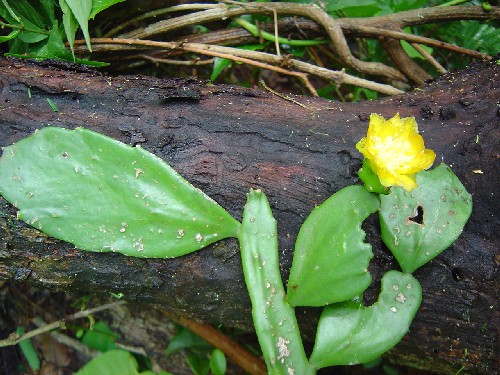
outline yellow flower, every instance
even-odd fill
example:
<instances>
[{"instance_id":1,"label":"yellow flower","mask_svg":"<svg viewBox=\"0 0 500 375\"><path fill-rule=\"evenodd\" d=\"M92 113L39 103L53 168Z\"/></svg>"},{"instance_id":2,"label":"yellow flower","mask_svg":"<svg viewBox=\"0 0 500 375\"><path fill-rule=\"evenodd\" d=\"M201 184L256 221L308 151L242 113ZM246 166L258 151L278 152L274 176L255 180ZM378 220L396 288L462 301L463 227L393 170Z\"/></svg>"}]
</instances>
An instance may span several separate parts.
<instances>
[{"instance_id":1,"label":"yellow flower","mask_svg":"<svg viewBox=\"0 0 500 375\"><path fill-rule=\"evenodd\" d=\"M405 190L409 191L417 187L415 176L417 172L427 169L433 164L436 155L433 150L425 149L423 137L418 133L418 126L414 117L400 118L398 114L388 120L378 114L371 114L367 136L357 143L356 147L369 161L373 172L377 174L382 185L386 187L393 186L402 186Z\"/></svg>"}]
</instances>

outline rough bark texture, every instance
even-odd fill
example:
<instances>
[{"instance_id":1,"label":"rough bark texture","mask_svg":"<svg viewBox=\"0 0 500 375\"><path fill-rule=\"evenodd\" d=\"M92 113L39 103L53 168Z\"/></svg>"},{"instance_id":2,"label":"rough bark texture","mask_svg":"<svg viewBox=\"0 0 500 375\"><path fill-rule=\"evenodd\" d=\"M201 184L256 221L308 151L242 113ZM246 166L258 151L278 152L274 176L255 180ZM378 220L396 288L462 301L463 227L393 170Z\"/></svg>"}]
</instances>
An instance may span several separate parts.
<instances>
[{"instance_id":1,"label":"rough bark texture","mask_svg":"<svg viewBox=\"0 0 500 375\"><path fill-rule=\"evenodd\" d=\"M0 65L0 145L6 147L47 124L69 128L84 126L132 145L138 144L164 159L196 186L202 189L239 219L248 188L262 188L267 194L279 224L282 273L286 280L292 257L294 240L300 225L313 207L344 186L357 182L356 172L362 160L354 145L365 133L369 114L374 111L387 117L399 112L401 116L415 116L426 139L426 147L436 150L437 160L450 164L474 198L473 214L462 235L451 248L414 273L424 289L424 301L409 332L400 344L386 355L397 362L444 373L454 373L463 366L471 373L492 374L498 366L498 265L499 261L498 200L499 88L499 67L496 62L476 64L468 70L447 75L405 95L360 103L338 103L317 98L295 97L305 108L267 92L226 86L214 86L194 80L161 80L143 77L107 77L84 70L48 67L23 61L2 59ZM251 328L250 305L243 280L237 242L229 239L191 255L175 259L137 259L109 253L90 253L77 250L72 245L52 239L16 220L15 208L0 198L0 278L14 282L26 282L49 289L124 293L127 300L164 306L174 312L209 322ZM375 280L365 297L370 301L375 300L381 273L397 266L392 256L382 246L377 234L376 217L364 225L376 254L369 268ZM307 309L300 314L305 336L313 337L317 313ZM51 98L60 111L54 113L46 101Z\"/></svg>"}]
</instances>

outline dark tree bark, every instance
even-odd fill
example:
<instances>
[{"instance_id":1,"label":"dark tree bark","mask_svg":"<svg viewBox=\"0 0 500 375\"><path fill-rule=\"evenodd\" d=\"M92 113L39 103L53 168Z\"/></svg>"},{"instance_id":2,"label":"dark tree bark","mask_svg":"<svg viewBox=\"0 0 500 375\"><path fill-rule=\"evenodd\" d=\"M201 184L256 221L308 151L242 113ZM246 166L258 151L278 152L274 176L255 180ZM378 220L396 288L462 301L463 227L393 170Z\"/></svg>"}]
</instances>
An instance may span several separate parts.
<instances>
[{"instance_id":1,"label":"dark tree bark","mask_svg":"<svg viewBox=\"0 0 500 375\"><path fill-rule=\"evenodd\" d=\"M0 146L10 145L47 124L69 128L84 126L132 145L138 144L164 159L192 183L206 192L239 219L248 188L262 188L268 196L279 226L282 273L285 281L291 262L294 241L300 225L313 207L341 188L356 182L362 156L353 147L366 131L369 113L374 112L390 117L399 112L401 116L415 116L425 137L427 147L436 151L437 159L450 165L473 197L474 205L472 216L461 236L452 247L414 273L424 289L424 301L409 332L398 346L386 355L397 363L453 374L463 366L471 373L492 374L498 367L498 265L499 261L498 200L499 79L500 68L496 62L476 64L467 70L447 75L405 95L358 103L339 103L316 98L294 97L303 107L267 92L226 86L214 86L194 80L162 80L144 77L109 77L71 67L52 68L24 61L1 59L0 64ZM50 238L17 220L14 207L0 198L0 278L13 282L26 282L50 289L124 293L127 300L164 306L175 313L214 323L221 322L250 329L251 325L250 304L243 281L237 241L227 240L193 254L175 259L138 259L110 253L90 253L77 250L70 244ZM371 218L365 226L375 255L369 268L375 281L364 297L374 302L382 273L398 266L378 237L376 218ZM304 334L313 339L317 313L309 310L300 313ZM60 112L53 112L47 102L48 97L58 106Z\"/></svg>"}]
</instances>

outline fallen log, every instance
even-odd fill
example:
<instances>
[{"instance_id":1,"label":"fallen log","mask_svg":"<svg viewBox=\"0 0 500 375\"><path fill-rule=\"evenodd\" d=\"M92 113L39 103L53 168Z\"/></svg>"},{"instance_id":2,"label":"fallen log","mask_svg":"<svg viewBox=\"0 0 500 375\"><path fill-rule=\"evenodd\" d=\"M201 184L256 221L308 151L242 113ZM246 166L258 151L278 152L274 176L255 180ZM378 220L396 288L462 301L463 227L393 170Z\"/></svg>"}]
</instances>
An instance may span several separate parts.
<instances>
[{"instance_id":1,"label":"fallen log","mask_svg":"<svg viewBox=\"0 0 500 375\"><path fill-rule=\"evenodd\" d=\"M361 164L361 156L353 147L366 131L369 113L375 112L388 117L398 112L402 117L415 116L429 148L435 150L438 160L449 164L473 197L473 213L461 236L452 247L414 273L423 286L424 300L408 335L386 356L395 362L443 373L454 373L462 368L471 373L490 374L498 367L498 238L498 145L500 141L498 99L500 95L498 62L478 63L465 70L447 75L407 94L358 103L339 103L318 98L294 97L289 100L259 90L209 84L191 79L158 79L146 77L110 77L73 66L56 67L21 60L0 59L0 146L10 145L48 124L68 128L83 126L132 145L138 144L165 160L194 185L203 190L239 220L248 188L260 188L267 194L278 223L282 274L285 281L291 264L294 240L301 224L313 207L341 188L358 181L356 173ZM70 244L53 239L17 220L14 207L0 197L0 279L12 282L24 282L54 290L124 293L126 300L163 306L176 314L214 323L251 328L250 304L243 279L237 241L226 240L190 255L174 259L138 259L111 253L91 253L80 251ZM364 225L375 254L370 266L374 281L364 298L375 301L382 272L399 267L392 256L382 245L377 230L377 220L374 216ZM305 336L313 340L317 314L307 309L299 314ZM47 98L54 102L57 112L49 105Z\"/></svg>"}]
</instances>

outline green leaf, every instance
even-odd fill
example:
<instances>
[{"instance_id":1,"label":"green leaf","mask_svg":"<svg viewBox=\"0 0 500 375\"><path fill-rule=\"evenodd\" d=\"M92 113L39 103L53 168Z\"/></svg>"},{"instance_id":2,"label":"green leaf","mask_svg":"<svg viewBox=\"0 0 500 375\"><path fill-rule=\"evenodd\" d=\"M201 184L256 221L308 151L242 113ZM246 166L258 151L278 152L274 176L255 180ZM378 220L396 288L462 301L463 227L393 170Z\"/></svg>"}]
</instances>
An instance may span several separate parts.
<instances>
[{"instance_id":1,"label":"green leaf","mask_svg":"<svg viewBox=\"0 0 500 375\"><path fill-rule=\"evenodd\" d=\"M10 23L22 26L22 28L17 36L20 41L27 43L35 43L47 38L48 34L47 30L50 23L49 19L46 15L44 10L42 9L35 2L36 7L26 1L18 1L11 4L11 8L9 7L4 10L0 10L0 14L6 18Z\"/></svg>"},{"instance_id":2,"label":"green leaf","mask_svg":"<svg viewBox=\"0 0 500 375\"><path fill-rule=\"evenodd\" d=\"M41 58L57 58L66 59L71 58L71 54L69 52L66 48L63 42L56 23L52 28L45 44L41 45L38 49L30 49L30 57Z\"/></svg>"},{"instance_id":3,"label":"green leaf","mask_svg":"<svg viewBox=\"0 0 500 375\"><path fill-rule=\"evenodd\" d=\"M381 196L380 220L383 240L398 261L403 271L412 272L438 255L453 243L461 233L472 211L472 198L450 168L444 164L440 164L439 166L429 171L423 171L417 174L417 188L409 192L399 187L392 187L389 195Z\"/></svg>"},{"instance_id":4,"label":"green leaf","mask_svg":"<svg viewBox=\"0 0 500 375\"><path fill-rule=\"evenodd\" d=\"M124 0L93 0L92 5L92 9L90 13L89 19L93 19L97 14L111 6L118 3L126 1Z\"/></svg>"},{"instance_id":5,"label":"green leaf","mask_svg":"<svg viewBox=\"0 0 500 375\"><path fill-rule=\"evenodd\" d=\"M333 13L338 11L342 11L342 14L348 17L365 17L378 15L381 11L381 7L376 0L326 0L326 9L328 13Z\"/></svg>"},{"instance_id":6,"label":"green leaf","mask_svg":"<svg viewBox=\"0 0 500 375\"><path fill-rule=\"evenodd\" d=\"M187 329L182 327L180 327L175 335L169 343L168 347L165 351L165 355L168 356L176 353L182 350L187 349L206 352L214 348L209 343L199 336Z\"/></svg>"},{"instance_id":7,"label":"green leaf","mask_svg":"<svg viewBox=\"0 0 500 375\"><path fill-rule=\"evenodd\" d=\"M231 65L231 60L224 58L215 57L214 60L212 73L209 80L213 81L216 79L225 68Z\"/></svg>"},{"instance_id":8,"label":"green leaf","mask_svg":"<svg viewBox=\"0 0 500 375\"><path fill-rule=\"evenodd\" d=\"M255 328L269 374L278 375L298 374L303 375L313 374L314 370L306 358L294 310L286 300L279 266L277 225L266 197L260 190L250 190L243 213L243 218L239 236L240 250L245 281L252 305L252 315Z\"/></svg>"},{"instance_id":9,"label":"green leaf","mask_svg":"<svg viewBox=\"0 0 500 375\"><path fill-rule=\"evenodd\" d=\"M239 223L214 201L186 181L162 160L139 147L131 147L101 134L82 128L71 130L53 127L47 127L5 149L0 160L0 193L8 200L19 208L19 218L52 236L74 244L81 249L91 251L115 251L131 256L155 258L174 257L193 252L221 239L238 236Z\"/></svg>"},{"instance_id":10,"label":"green leaf","mask_svg":"<svg viewBox=\"0 0 500 375\"><path fill-rule=\"evenodd\" d=\"M397 12L407 11L412 9L416 9L420 8L424 6L428 3L428 0L392 0L388 3L390 3L390 7L392 11L392 12L396 13ZM376 0L381 4L387 4L387 0Z\"/></svg>"},{"instance_id":11,"label":"green leaf","mask_svg":"<svg viewBox=\"0 0 500 375\"><path fill-rule=\"evenodd\" d=\"M22 341L18 344L23 354L26 359L31 370L37 372L40 368L40 361L38 355L34 346L30 338ZM19 335L25 334L25 328L20 326L16 329L16 333Z\"/></svg>"},{"instance_id":12,"label":"green leaf","mask_svg":"<svg viewBox=\"0 0 500 375\"><path fill-rule=\"evenodd\" d=\"M461 47L483 52L492 55L496 55L500 49L500 28L496 27L494 23L488 23L472 20L464 20L460 21L452 22L437 26L434 31L443 41L461 46Z\"/></svg>"},{"instance_id":13,"label":"green leaf","mask_svg":"<svg viewBox=\"0 0 500 375\"><path fill-rule=\"evenodd\" d=\"M53 111L54 112L59 112L59 111L58 107L55 104L50 98L46 98L49 105Z\"/></svg>"},{"instance_id":14,"label":"green leaf","mask_svg":"<svg viewBox=\"0 0 500 375\"><path fill-rule=\"evenodd\" d=\"M76 375L138 375L138 365L136 360L129 352L122 350L112 350L95 357L75 374Z\"/></svg>"},{"instance_id":15,"label":"green leaf","mask_svg":"<svg viewBox=\"0 0 500 375\"><path fill-rule=\"evenodd\" d=\"M31 28L36 27L43 30L47 25L48 18L46 18L45 11L42 10L37 3L39 1L33 2L36 5L34 7L30 2L26 1L17 1L12 3L12 7L20 18L20 22L24 24L24 26ZM28 24L25 23L28 22Z\"/></svg>"},{"instance_id":16,"label":"green leaf","mask_svg":"<svg viewBox=\"0 0 500 375\"><path fill-rule=\"evenodd\" d=\"M226 373L227 367L227 362L225 354L220 350L218 349L214 349L211 354L210 357L210 369L214 375L223 375Z\"/></svg>"},{"instance_id":17,"label":"green leaf","mask_svg":"<svg viewBox=\"0 0 500 375\"><path fill-rule=\"evenodd\" d=\"M407 42L403 40L402 39L401 43L403 50L412 58L425 59L423 60L427 59L419 53L416 49ZM422 48L430 54L432 54L433 50L432 48L424 45L420 45L421 47ZM409 27L407 31L406 29L405 32L410 33L412 33L410 28L409 30Z\"/></svg>"},{"instance_id":18,"label":"green leaf","mask_svg":"<svg viewBox=\"0 0 500 375\"><path fill-rule=\"evenodd\" d=\"M60 34L57 21L53 26L47 39L46 42L36 49L31 47L27 48L26 51L21 51L15 48L11 48L11 52L6 55L22 58L34 58L47 59L51 58L74 62L96 66L105 66L110 64L105 63L80 59L74 59L72 55L65 46ZM15 43L18 40L14 40Z\"/></svg>"},{"instance_id":19,"label":"green leaf","mask_svg":"<svg viewBox=\"0 0 500 375\"><path fill-rule=\"evenodd\" d=\"M2 16L6 17L7 12L12 18L13 19L18 22L21 22L21 20L19 17L10 6L7 0L1 0L4 7L6 11L4 14L2 11ZM0 11L1 13L1 9Z\"/></svg>"},{"instance_id":20,"label":"green leaf","mask_svg":"<svg viewBox=\"0 0 500 375\"><path fill-rule=\"evenodd\" d=\"M90 37L88 27L88 20L90 19L90 15L92 10L92 0L65 0L71 11L81 28L89 51L92 51L90 41Z\"/></svg>"},{"instance_id":21,"label":"green leaf","mask_svg":"<svg viewBox=\"0 0 500 375\"><path fill-rule=\"evenodd\" d=\"M115 332L113 332L105 322L99 321L93 326L91 330L88 330L82 338L81 342L90 348L103 352L105 352L114 349L116 349L115 342L118 336Z\"/></svg>"},{"instance_id":22,"label":"green leaf","mask_svg":"<svg viewBox=\"0 0 500 375\"><path fill-rule=\"evenodd\" d=\"M45 13L50 24L52 24L56 21L54 7L55 9L55 0L40 0L40 3L45 12Z\"/></svg>"},{"instance_id":23,"label":"green leaf","mask_svg":"<svg viewBox=\"0 0 500 375\"><path fill-rule=\"evenodd\" d=\"M209 372L209 360L207 357L206 353L202 352L189 352L187 357L188 363L191 369L195 375L207 375Z\"/></svg>"},{"instance_id":24,"label":"green leaf","mask_svg":"<svg viewBox=\"0 0 500 375\"><path fill-rule=\"evenodd\" d=\"M295 246L293 261L288 282L288 293L287 300L294 306L323 306L331 303L343 301L358 295L368 287L371 281L371 276L367 270L368 264L373 255L371 251L371 245L364 242L365 233L361 228L362 222L380 206L376 195L370 193L362 186L349 186L334 194L322 204L313 210L300 229Z\"/></svg>"},{"instance_id":25,"label":"green leaf","mask_svg":"<svg viewBox=\"0 0 500 375\"><path fill-rule=\"evenodd\" d=\"M67 40L71 50L73 56L74 58L74 46L75 36L78 26L77 21L73 13L65 0L59 0L59 4L63 13L63 24Z\"/></svg>"},{"instance_id":26,"label":"green leaf","mask_svg":"<svg viewBox=\"0 0 500 375\"><path fill-rule=\"evenodd\" d=\"M412 320L417 311L422 299L422 293L420 283L410 274L406 274L396 271L389 271L382 277L382 287L378 301L369 308L350 301L329 306L324 309L319 321L315 345L310 360L311 364L319 368L338 365L346 365L370 362L397 344L408 330Z\"/></svg>"},{"instance_id":27,"label":"green leaf","mask_svg":"<svg viewBox=\"0 0 500 375\"><path fill-rule=\"evenodd\" d=\"M0 35L0 43L3 42L5 42L14 38L19 34L20 30L18 29L12 31L7 35Z\"/></svg>"}]
</instances>

